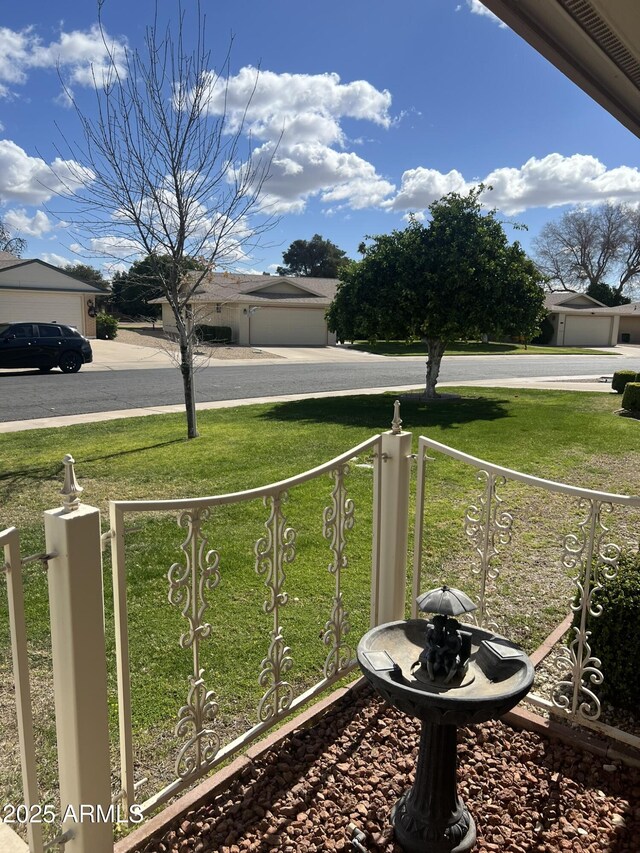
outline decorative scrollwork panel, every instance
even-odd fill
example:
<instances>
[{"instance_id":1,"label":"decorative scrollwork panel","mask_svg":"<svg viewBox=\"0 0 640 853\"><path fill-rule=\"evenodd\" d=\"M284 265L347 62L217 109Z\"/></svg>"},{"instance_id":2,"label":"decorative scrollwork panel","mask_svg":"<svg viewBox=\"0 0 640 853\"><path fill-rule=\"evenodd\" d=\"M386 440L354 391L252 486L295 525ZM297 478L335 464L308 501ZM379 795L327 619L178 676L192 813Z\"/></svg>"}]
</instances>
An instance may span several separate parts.
<instances>
[{"instance_id":1,"label":"decorative scrollwork panel","mask_svg":"<svg viewBox=\"0 0 640 853\"><path fill-rule=\"evenodd\" d=\"M268 653L261 663L259 685L266 689L258 705L258 717L261 722L269 721L288 709L293 699L293 687L283 678L293 665L290 649L285 645L280 624L280 609L288 603L288 595L284 590L286 579L285 566L295 559L296 531L287 525L282 506L287 499L286 492L264 498L264 504L271 509L265 525L267 533L257 541L254 549L256 558L255 568L258 575L264 575L269 598L263 605L264 613L273 615L273 625Z\"/></svg>"},{"instance_id":2,"label":"decorative scrollwork panel","mask_svg":"<svg viewBox=\"0 0 640 853\"><path fill-rule=\"evenodd\" d=\"M479 558L479 564L472 569L473 573L480 576L480 588L478 608L470 617L479 627L498 628L497 624L490 619L488 602L489 590L495 586L495 582L500 574L499 569L492 565L492 561L499 553L499 548L506 546L511 542L513 518L511 514L503 508L503 500L496 490L506 484L506 478L481 469L477 475L477 480L485 485L483 491L478 498L477 503L470 506L466 512L464 522L466 535Z\"/></svg>"},{"instance_id":3,"label":"decorative scrollwork panel","mask_svg":"<svg viewBox=\"0 0 640 853\"><path fill-rule=\"evenodd\" d=\"M212 762L220 749L220 739L216 732L208 725L215 720L218 708L212 691L207 691L202 677L205 671L200 670L197 677L189 676L190 687L186 704L180 708L174 732L177 738L183 738L189 735L188 739L181 748L175 763L175 771L178 778L185 779L198 772L201 767Z\"/></svg>"},{"instance_id":4,"label":"decorative scrollwork panel","mask_svg":"<svg viewBox=\"0 0 640 853\"><path fill-rule=\"evenodd\" d=\"M572 607L574 612L573 639L558 657L557 667L566 676L553 687L552 700L556 707L574 717L582 717L588 720L598 720L601 710L600 700L594 688L602 684L604 679L600 659L593 654L590 642L591 632L588 628L589 618L598 618L602 612L602 605L596 600L605 580L612 579L616 576L620 552L620 547L608 540L609 530L604 523L603 515L613 512L612 504L584 498L578 501L578 508L583 514L578 534L569 534L564 537L562 562L565 567L576 572L573 581L577 591Z\"/></svg>"},{"instance_id":5,"label":"decorative scrollwork panel","mask_svg":"<svg viewBox=\"0 0 640 853\"><path fill-rule=\"evenodd\" d=\"M330 647L324 666L325 677L330 678L336 675L348 666L354 657L353 650L343 641L350 630L348 615L344 607L341 588L342 572L348 565L346 550L346 533L353 528L355 521L355 509L353 500L348 497L346 486L346 478L349 472L349 465L345 463L330 472L334 483L331 498L331 504L325 508L323 515L323 535L329 542L333 557L327 569L335 577L335 588L330 619L326 623L322 638L324 644Z\"/></svg>"},{"instance_id":6,"label":"decorative scrollwork panel","mask_svg":"<svg viewBox=\"0 0 640 853\"><path fill-rule=\"evenodd\" d=\"M208 606L206 593L220 584L219 555L217 551L207 549L207 540L201 528L210 517L210 509L193 508L181 512L178 518L179 526L187 528L187 537L180 547L185 556L183 565L175 562L168 571L169 590L168 599L170 603L180 609L188 624L188 629L179 639L180 648L192 650L192 673L189 677L189 688L186 705L180 708L174 733L177 738L189 737L179 751L175 766L177 777L187 779L213 760L220 747L219 737L210 726L216 716L218 708L212 691L207 691L203 679L204 671L200 666L200 642L211 635L212 625L203 619Z\"/></svg>"},{"instance_id":7,"label":"decorative scrollwork panel","mask_svg":"<svg viewBox=\"0 0 640 853\"><path fill-rule=\"evenodd\" d=\"M293 660L290 655L290 649L285 645L280 628L271 632L271 641L267 657L261 662L262 669L259 679L259 685L267 690L258 704L258 717L261 722L265 722L286 711L289 707L294 697L293 687L282 677L293 667Z\"/></svg>"}]
</instances>

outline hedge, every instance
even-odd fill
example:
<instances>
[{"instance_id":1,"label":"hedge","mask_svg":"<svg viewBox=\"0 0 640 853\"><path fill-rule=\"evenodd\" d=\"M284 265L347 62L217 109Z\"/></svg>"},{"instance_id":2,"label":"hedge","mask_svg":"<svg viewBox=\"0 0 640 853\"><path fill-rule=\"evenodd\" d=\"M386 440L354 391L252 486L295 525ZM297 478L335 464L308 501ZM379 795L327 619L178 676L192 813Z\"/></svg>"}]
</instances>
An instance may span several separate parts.
<instances>
[{"instance_id":1,"label":"hedge","mask_svg":"<svg viewBox=\"0 0 640 853\"><path fill-rule=\"evenodd\" d=\"M622 408L633 413L640 413L640 382L630 382L626 384L622 400Z\"/></svg>"},{"instance_id":2,"label":"hedge","mask_svg":"<svg viewBox=\"0 0 640 853\"><path fill-rule=\"evenodd\" d=\"M601 590L594 595L594 606L602 605L602 611L598 617L588 617L587 627L591 634L589 641L593 655L600 660L604 680L599 694L618 707L636 710L640 704L640 619L640 553L622 555L615 579L605 580Z\"/></svg>"},{"instance_id":3,"label":"hedge","mask_svg":"<svg viewBox=\"0 0 640 853\"><path fill-rule=\"evenodd\" d=\"M612 380L612 389L618 393L623 394L625 387L629 382L635 382L640 381L640 374L638 374L632 370L622 370L614 372Z\"/></svg>"},{"instance_id":4,"label":"hedge","mask_svg":"<svg viewBox=\"0 0 640 853\"><path fill-rule=\"evenodd\" d=\"M197 334L200 340L210 343L229 343L232 339L232 329L228 326L206 325L199 325L197 328Z\"/></svg>"}]
</instances>

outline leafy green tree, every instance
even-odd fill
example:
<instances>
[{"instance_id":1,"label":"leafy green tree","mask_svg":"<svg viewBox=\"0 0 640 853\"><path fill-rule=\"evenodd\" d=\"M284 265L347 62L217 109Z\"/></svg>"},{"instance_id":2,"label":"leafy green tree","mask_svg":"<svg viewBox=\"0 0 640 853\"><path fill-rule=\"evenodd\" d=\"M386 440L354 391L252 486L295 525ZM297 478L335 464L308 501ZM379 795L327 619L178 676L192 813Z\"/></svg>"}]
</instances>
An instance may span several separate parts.
<instances>
[{"instance_id":1,"label":"leafy green tree","mask_svg":"<svg viewBox=\"0 0 640 853\"><path fill-rule=\"evenodd\" d=\"M65 272L86 282L97 286L104 290L108 290L109 284L104 278L101 271L89 265L81 263L75 264L67 264L64 268Z\"/></svg>"},{"instance_id":2,"label":"leafy green tree","mask_svg":"<svg viewBox=\"0 0 640 853\"><path fill-rule=\"evenodd\" d=\"M151 254L133 263L128 271L116 273L113 278L111 304L120 314L133 318L158 318L161 314L161 306L149 304L151 300L165 296L165 282L174 261L170 256ZM181 263L182 276L188 271L205 269L202 263L186 256Z\"/></svg>"},{"instance_id":3,"label":"leafy green tree","mask_svg":"<svg viewBox=\"0 0 640 853\"><path fill-rule=\"evenodd\" d=\"M384 337L421 337L426 340L428 352L425 394L427 398L437 397L435 388L443 354L452 341L480 337L484 334L500 337L514 334L529 341L537 331L544 315L544 293L541 275L517 242L510 244L494 210L484 213L478 199L485 187L479 186L464 197L453 192L430 205L431 220L428 227L414 220L405 230L372 238L372 243L362 247L363 259L342 271L336 297L327 314L329 328L342 339Z\"/></svg>"},{"instance_id":4,"label":"leafy green tree","mask_svg":"<svg viewBox=\"0 0 640 853\"><path fill-rule=\"evenodd\" d=\"M345 252L332 242L325 239L320 234L315 234L310 241L302 239L293 241L288 250L283 253L283 259L286 265L277 268L277 274L284 276L294 276L328 278L336 278L340 269L349 262Z\"/></svg>"},{"instance_id":5,"label":"leafy green tree","mask_svg":"<svg viewBox=\"0 0 640 853\"><path fill-rule=\"evenodd\" d=\"M610 307L614 307L631 303L631 299L621 294L618 290L613 288L604 282L600 281L590 284L587 288L585 293L601 302L605 305Z\"/></svg>"}]
</instances>

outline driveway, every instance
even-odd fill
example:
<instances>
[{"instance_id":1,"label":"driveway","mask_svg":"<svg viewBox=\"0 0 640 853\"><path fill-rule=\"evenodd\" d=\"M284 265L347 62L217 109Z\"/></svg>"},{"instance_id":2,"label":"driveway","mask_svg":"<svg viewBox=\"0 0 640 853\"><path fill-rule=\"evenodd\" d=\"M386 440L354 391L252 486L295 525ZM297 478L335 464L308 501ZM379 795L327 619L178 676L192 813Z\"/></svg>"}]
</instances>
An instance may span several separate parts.
<instances>
[{"instance_id":1,"label":"driveway","mask_svg":"<svg viewBox=\"0 0 640 853\"><path fill-rule=\"evenodd\" d=\"M337 346L335 347L266 347L254 348L242 354L246 357L234 358L235 348L229 348L224 353L224 358L207 358L204 348L196 360L203 366L275 364L283 361L300 364L317 363L370 363L381 360L389 360L384 357ZM178 353L163 347L143 346L117 341L96 340L91 341L94 357L93 363L82 368L85 372L151 369L175 367ZM250 359L245 356L249 354L253 355Z\"/></svg>"}]
</instances>

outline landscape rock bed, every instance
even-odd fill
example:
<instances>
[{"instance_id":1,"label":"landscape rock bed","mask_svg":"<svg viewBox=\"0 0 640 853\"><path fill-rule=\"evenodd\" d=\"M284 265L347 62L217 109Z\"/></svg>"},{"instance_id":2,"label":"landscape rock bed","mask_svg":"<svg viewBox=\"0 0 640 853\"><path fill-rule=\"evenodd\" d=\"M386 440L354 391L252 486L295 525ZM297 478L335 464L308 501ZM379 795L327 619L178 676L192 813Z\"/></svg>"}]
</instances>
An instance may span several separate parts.
<instances>
[{"instance_id":1,"label":"landscape rock bed","mask_svg":"<svg viewBox=\"0 0 640 853\"><path fill-rule=\"evenodd\" d=\"M350 824L365 834L364 849L381 853L399 852L389 822L389 808L413 780L420 724L386 705L367 689L348 694L312 728L297 731L256 760L222 794L179 819L168 831L136 848L139 853L229 853L281 851L287 853L352 850ZM564 851L638 853L640 842L640 769L606 761L571 746L496 722L459 730L459 790L476 820L478 841L474 850L513 853L560 853Z\"/></svg>"}]
</instances>

